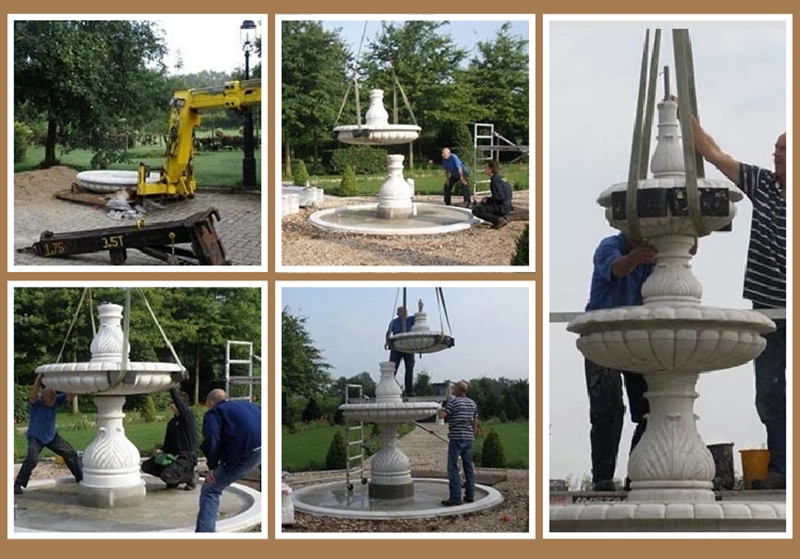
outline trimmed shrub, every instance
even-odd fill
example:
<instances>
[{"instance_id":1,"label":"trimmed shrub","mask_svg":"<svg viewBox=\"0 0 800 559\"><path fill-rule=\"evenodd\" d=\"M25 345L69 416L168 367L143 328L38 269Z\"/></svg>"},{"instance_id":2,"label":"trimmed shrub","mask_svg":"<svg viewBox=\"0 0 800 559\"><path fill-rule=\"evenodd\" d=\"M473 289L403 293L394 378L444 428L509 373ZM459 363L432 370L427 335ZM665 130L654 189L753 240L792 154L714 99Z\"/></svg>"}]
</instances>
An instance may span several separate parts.
<instances>
[{"instance_id":1,"label":"trimmed shrub","mask_svg":"<svg viewBox=\"0 0 800 559\"><path fill-rule=\"evenodd\" d=\"M504 450L499 436L494 430L490 430L484 442L481 457L481 467L494 467L499 468L504 466L505 461Z\"/></svg>"},{"instance_id":2,"label":"trimmed shrub","mask_svg":"<svg viewBox=\"0 0 800 559\"><path fill-rule=\"evenodd\" d=\"M303 160L297 160L294 166L293 173L294 186L306 186L309 181L309 175L305 164Z\"/></svg>"},{"instance_id":3,"label":"trimmed shrub","mask_svg":"<svg viewBox=\"0 0 800 559\"><path fill-rule=\"evenodd\" d=\"M30 387L21 385L14 384L14 422L17 423L25 421L28 419L29 403L28 397L30 393Z\"/></svg>"},{"instance_id":4,"label":"trimmed shrub","mask_svg":"<svg viewBox=\"0 0 800 559\"><path fill-rule=\"evenodd\" d=\"M528 223L516 242L516 251L514 256L511 261L511 265L518 266L525 266L529 265L529 225Z\"/></svg>"},{"instance_id":5,"label":"trimmed shrub","mask_svg":"<svg viewBox=\"0 0 800 559\"><path fill-rule=\"evenodd\" d=\"M346 451L344 439L340 430L337 430L332 440L327 453L325 463L325 470L338 470L346 468Z\"/></svg>"},{"instance_id":6,"label":"trimmed shrub","mask_svg":"<svg viewBox=\"0 0 800 559\"><path fill-rule=\"evenodd\" d=\"M147 394L145 398L144 405L142 411L142 416L145 422L153 422L157 421L158 417L158 411L155 400L151 394Z\"/></svg>"},{"instance_id":7,"label":"trimmed shrub","mask_svg":"<svg viewBox=\"0 0 800 559\"><path fill-rule=\"evenodd\" d=\"M378 174L386 172L387 160L388 151L384 149L367 146L354 146L346 148L334 150L331 160L331 164L334 172L343 172L348 164L355 174Z\"/></svg>"},{"instance_id":8,"label":"trimmed shrub","mask_svg":"<svg viewBox=\"0 0 800 559\"><path fill-rule=\"evenodd\" d=\"M33 136L33 132L26 124L14 121L14 163L19 163L25 160L27 149Z\"/></svg>"},{"instance_id":9,"label":"trimmed shrub","mask_svg":"<svg viewBox=\"0 0 800 559\"><path fill-rule=\"evenodd\" d=\"M344 169L337 195L343 197L350 197L358 195L358 187L356 177L352 167L348 164Z\"/></svg>"}]
</instances>

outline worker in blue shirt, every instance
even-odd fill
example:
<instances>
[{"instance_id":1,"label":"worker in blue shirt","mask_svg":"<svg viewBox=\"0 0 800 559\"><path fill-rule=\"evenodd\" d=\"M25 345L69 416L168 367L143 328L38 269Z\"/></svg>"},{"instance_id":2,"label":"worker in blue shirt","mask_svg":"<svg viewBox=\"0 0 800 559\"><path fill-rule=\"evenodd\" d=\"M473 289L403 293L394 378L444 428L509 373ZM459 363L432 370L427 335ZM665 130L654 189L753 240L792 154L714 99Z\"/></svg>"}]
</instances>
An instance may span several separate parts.
<instances>
[{"instance_id":1,"label":"worker in blue shirt","mask_svg":"<svg viewBox=\"0 0 800 559\"><path fill-rule=\"evenodd\" d=\"M261 464L261 407L248 401L238 400L229 400L225 391L221 389L215 389L208 393L205 405L208 409L203 419L203 441L200 447L206 457L208 470L201 492L196 528L196 532L215 532L220 498L223 491L238 479L243 477Z\"/></svg>"},{"instance_id":2,"label":"worker in blue shirt","mask_svg":"<svg viewBox=\"0 0 800 559\"><path fill-rule=\"evenodd\" d=\"M590 407L590 431L592 474L592 489L596 491L615 491L614 475L624 419L625 410L622 385L624 380L632 420L636 425L630 449L634 448L644 433L649 406L645 397L646 383L642 374L606 368L585 358L585 375ZM589 302L586 307L586 311L639 305L643 304L641 292L642 286L652 272L656 254L655 249L645 241L634 241L621 233L603 239L595 250Z\"/></svg>"},{"instance_id":3,"label":"worker in blue shirt","mask_svg":"<svg viewBox=\"0 0 800 559\"><path fill-rule=\"evenodd\" d=\"M56 429L56 415L59 408L64 404L73 400L74 394L57 393L53 388L45 387L39 396L42 378L42 373L36 375L29 394L29 426L26 434L28 445L27 455L14 482L14 494L22 494L30 478L32 471L38 463L38 458L43 448L47 448L62 458L77 482L81 481L83 477L80 458L74 448L64 439L59 435Z\"/></svg>"},{"instance_id":4,"label":"worker in blue shirt","mask_svg":"<svg viewBox=\"0 0 800 559\"><path fill-rule=\"evenodd\" d=\"M444 201L445 205L451 205L451 196L453 187L457 184L460 184L463 200L463 206L467 208L471 206L471 200L469 186L469 170L456 154L452 153L450 149L446 147L442 150L442 165L446 174L446 180L444 188Z\"/></svg>"}]
</instances>

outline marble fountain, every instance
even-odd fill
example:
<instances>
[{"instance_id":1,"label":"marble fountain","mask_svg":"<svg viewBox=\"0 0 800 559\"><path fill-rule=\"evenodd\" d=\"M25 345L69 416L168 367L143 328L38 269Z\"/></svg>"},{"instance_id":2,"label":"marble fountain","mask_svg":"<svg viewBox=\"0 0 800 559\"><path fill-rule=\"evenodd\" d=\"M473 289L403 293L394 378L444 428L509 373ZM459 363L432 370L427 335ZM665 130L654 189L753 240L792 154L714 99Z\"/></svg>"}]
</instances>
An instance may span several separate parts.
<instances>
[{"instance_id":1,"label":"marble fountain","mask_svg":"<svg viewBox=\"0 0 800 559\"><path fill-rule=\"evenodd\" d=\"M123 406L128 395L147 394L167 390L185 378L185 368L175 363L129 361L128 329L122 327L123 306L111 303L98 304L99 328L90 345L91 359L87 362L44 364L35 370L43 375L43 384L60 392L92 397L97 408L97 435L82 453L83 478L75 492L73 478L32 479L23 495L15 499L15 532L90 532L193 531L199 492L166 490L163 482L140 471L140 451L125 435ZM229 517L218 523L218 531L242 531L261 522L261 494L247 487L235 484L227 504L224 496L221 510ZM154 519L152 506L161 511ZM69 441L69 432L63 434Z\"/></svg>"},{"instance_id":2,"label":"marble fountain","mask_svg":"<svg viewBox=\"0 0 800 559\"><path fill-rule=\"evenodd\" d=\"M441 500L448 498L448 479L412 478L409 459L398 447L398 426L434 416L440 407L439 402L423 401L404 401L401 388L394 376L394 362L380 362L380 379L376 387L376 395L374 400L342 404L340 408L348 421L376 424L380 427L380 448L372 459L370 470L371 478L360 486L341 481L303 487L292 492L295 510L315 515L367 519L420 518L469 513L492 507L502 503L503 497L498 491L488 486L476 485L475 502L451 507L441 506ZM421 300L412 330L391 336L390 342L394 348L401 351L408 350L417 353L432 353L452 347L454 342L450 336L430 329Z\"/></svg>"},{"instance_id":3,"label":"marble fountain","mask_svg":"<svg viewBox=\"0 0 800 559\"><path fill-rule=\"evenodd\" d=\"M694 402L699 374L741 365L755 359L767 345L763 335L774 330L774 323L763 314L749 310L706 307L701 304L702 285L691 269L692 248L698 238L731 224L743 193L729 181L705 179L695 166L693 143L682 141L681 130L686 131L692 111L689 91L680 89L685 82L679 65L678 80L682 119L678 119L678 103L670 94L667 73L664 98L658 105L658 137L650 165L652 178L637 176L634 169L641 168L636 156L638 147L634 139L631 180L608 187L598 198L610 225L631 237L648 239L658 250L655 269L642 287L643 305L591 311L578 316L566 328L579 336L577 347L585 357L605 367L642 373L646 380L650 412L646 431L629 458L628 471L632 486L625 502L549 506L550 531L651 531L705 532L716 531L786 531L786 504L780 501L717 501L712 487L716 463L697 430ZM678 47L688 44L688 34L676 33L676 64L680 62Z\"/></svg>"},{"instance_id":4,"label":"marble fountain","mask_svg":"<svg viewBox=\"0 0 800 559\"><path fill-rule=\"evenodd\" d=\"M413 202L414 192L413 181L404 179L403 172L404 155L399 154L387 155L388 177L379 189L377 203L328 208L316 212L309 217L310 223L324 229L378 235L427 235L447 233L467 229L481 222L468 209L438 204ZM384 91L374 88L370 93L370 104L365 116L365 124L345 125L334 128L333 133L336 140L353 145L383 146L409 143L418 138L421 128L413 124L389 124L389 115L383 104Z\"/></svg>"}]
</instances>

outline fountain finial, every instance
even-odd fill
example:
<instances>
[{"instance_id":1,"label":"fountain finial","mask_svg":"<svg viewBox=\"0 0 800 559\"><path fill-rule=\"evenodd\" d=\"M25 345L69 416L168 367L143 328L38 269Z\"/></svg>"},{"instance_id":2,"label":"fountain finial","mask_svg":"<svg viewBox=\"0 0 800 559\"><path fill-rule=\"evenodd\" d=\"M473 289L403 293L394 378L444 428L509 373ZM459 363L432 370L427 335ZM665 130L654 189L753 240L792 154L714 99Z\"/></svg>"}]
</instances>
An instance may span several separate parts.
<instances>
[{"instance_id":1,"label":"fountain finial","mask_svg":"<svg viewBox=\"0 0 800 559\"><path fill-rule=\"evenodd\" d=\"M419 298L418 305L419 312L423 312L423 310L424 304L422 299L420 299Z\"/></svg>"}]
</instances>

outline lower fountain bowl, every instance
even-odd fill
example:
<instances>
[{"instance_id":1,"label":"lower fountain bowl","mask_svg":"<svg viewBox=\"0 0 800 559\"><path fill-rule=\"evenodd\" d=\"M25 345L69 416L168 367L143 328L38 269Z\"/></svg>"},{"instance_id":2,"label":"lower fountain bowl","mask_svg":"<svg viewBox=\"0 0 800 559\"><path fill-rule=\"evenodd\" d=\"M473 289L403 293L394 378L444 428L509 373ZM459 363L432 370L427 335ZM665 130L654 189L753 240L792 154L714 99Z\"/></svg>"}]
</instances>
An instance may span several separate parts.
<instances>
[{"instance_id":1,"label":"lower fountain bowl","mask_svg":"<svg viewBox=\"0 0 800 559\"><path fill-rule=\"evenodd\" d=\"M752 360L762 352L767 343L761 335L775 330L775 324L761 313L748 310L692 306L678 307L656 307L639 306L598 310L582 314L568 324L567 330L581 335L576 345L586 358L602 366L616 369L650 373L682 371L687 373L709 371L734 367Z\"/></svg>"}]
</instances>

